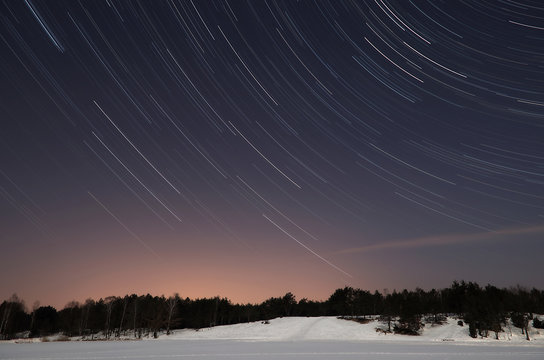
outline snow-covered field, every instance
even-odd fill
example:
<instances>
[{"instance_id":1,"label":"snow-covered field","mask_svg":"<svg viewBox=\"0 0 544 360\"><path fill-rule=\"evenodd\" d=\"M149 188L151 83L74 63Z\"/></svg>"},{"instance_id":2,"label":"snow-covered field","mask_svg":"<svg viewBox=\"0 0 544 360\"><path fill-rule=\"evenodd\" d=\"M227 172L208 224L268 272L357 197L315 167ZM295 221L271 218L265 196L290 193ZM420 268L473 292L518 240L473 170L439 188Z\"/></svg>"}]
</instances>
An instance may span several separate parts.
<instances>
[{"instance_id":1,"label":"snow-covered field","mask_svg":"<svg viewBox=\"0 0 544 360\"><path fill-rule=\"evenodd\" d=\"M66 342L23 344L0 344L0 359L32 360L71 359L85 360L90 359L205 359L274 359L289 360L312 359L367 359L386 360L437 359L490 360L495 359L518 360L544 360L544 349L538 346L502 345L483 344L461 345L450 343L403 342L393 341L384 342L374 341L276 341L197 340L185 340L183 341L122 341Z\"/></svg>"},{"instance_id":2,"label":"snow-covered field","mask_svg":"<svg viewBox=\"0 0 544 360\"><path fill-rule=\"evenodd\" d=\"M437 326L426 325L420 336L411 336L391 334L386 335L376 331L377 326L385 329L386 325L378 321L372 321L366 324L361 324L354 321L343 320L332 317L287 317L270 320L270 324L264 324L260 322L247 323L194 330L178 330L169 336L162 335L161 339L184 340L209 339L220 339L276 341L324 340L331 341L367 341L430 342L463 342L469 344L488 342L494 344L500 343L521 344L526 345L530 344L544 346L544 330L529 328L529 334L532 341L527 341L521 330L510 325L506 327L504 332L499 333L499 341L495 340L495 333L490 333L488 338L480 339L474 339L469 336L468 325L461 326L457 325L457 319L448 318L447 323Z\"/></svg>"},{"instance_id":3,"label":"snow-covered field","mask_svg":"<svg viewBox=\"0 0 544 360\"><path fill-rule=\"evenodd\" d=\"M157 340L129 341L81 341L30 343L0 342L0 359L34 360L67 359L179 359L195 358L205 360L210 359L365 359L401 360L416 359L486 359L525 359L544 360L544 336L533 329L530 333L532 340L527 342L516 327L499 334L501 340L494 340L494 334L488 339L473 339L468 336L468 326L458 326L455 319L449 319L447 324L435 327L427 326L422 336L416 337L376 333L375 328L381 323L373 322L363 325L355 322L326 317L316 318L283 318L271 320L269 325L259 322L194 330L179 330L169 336L163 335Z\"/></svg>"},{"instance_id":4,"label":"snow-covered field","mask_svg":"<svg viewBox=\"0 0 544 360\"><path fill-rule=\"evenodd\" d=\"M399 342L395 341L386 342L370 341L357 342L345 341L243 341L221 340L187 340L183 341L167 341L69 342L22 344L0 344L0 359L53 360L76 359L80 360L93 359L200 359L205 360L228 359L280 359L284 360L317 359L365 359L388 360L437 359L490 360L494 359L517 360L544 360L544 351L543 347L511 345L496 346L491 344L459 345L452 343Z\"/></svg>"}]
</instances>

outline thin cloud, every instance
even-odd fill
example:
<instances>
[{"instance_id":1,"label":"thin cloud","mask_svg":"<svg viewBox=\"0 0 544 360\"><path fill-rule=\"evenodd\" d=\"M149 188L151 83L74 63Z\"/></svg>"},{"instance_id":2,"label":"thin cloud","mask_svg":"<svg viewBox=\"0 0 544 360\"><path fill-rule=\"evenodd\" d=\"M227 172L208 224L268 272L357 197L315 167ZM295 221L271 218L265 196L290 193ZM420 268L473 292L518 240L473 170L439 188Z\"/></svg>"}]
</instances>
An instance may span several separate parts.
<instances>
[{"instance_id":1,"label":"thin cloud","mask_svg":"<svg viewBox=\"0 0 544 360\"><path fill-rule=\"evenodd\" d=\"M373 251L388 249L417 248L422 247L441 246L464 243L484 241L498 239L505 236L522 235L544 233L544 226L531 226L529 227L504 229L496 231L466 234L441 235L404 240L397 240L372 244L360 247L344 249L336 253L341 254L363 253Z\"/></svg>"}]
</instances>

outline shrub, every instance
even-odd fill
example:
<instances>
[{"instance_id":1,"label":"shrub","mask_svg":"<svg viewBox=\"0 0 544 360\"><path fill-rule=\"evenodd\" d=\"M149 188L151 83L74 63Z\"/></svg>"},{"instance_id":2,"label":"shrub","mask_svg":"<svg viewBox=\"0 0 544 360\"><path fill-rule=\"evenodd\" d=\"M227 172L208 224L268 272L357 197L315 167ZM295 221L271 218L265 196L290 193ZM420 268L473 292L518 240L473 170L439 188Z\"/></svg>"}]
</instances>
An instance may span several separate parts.
<instances>
[{"instance_id":1,"label":"shrub","mask_svg":"<svg viewBox=\"0 0 544 360\"><path fill-rule=\"evenodd\" d=\"M512 324L516 327L524 329L527 327L528 322L528 318L525 314L516 312L511 314L511 318Z\"/></svg>"},{"instance_id":2,"label":"shrub","mask_svg":"<svg viewBox=\"0 0 544 360\"><path fill-rule=\"evenodd\" d=\"M380 333L387 334L392 332L387 329L383 329L378 327L374 330L378 333Z\"/></svg>"},{"instance_id":3,"label":"shrub","mask_svg":"<svg viewBox=\"0 0 544 360\"><path fill-rule=\"evenodd\" d=\"M407 335L411 335L415 336L419 335L419 331L422 325L419 317L415 316L416 317L412 317L405 319L401 319L398 324L395 324L393 331L397 334Z\"/></svg>"},{"instance_id":4,"label":"shrub","mask_svg":"<svg viewBox=\"0 0 544 360\"><path fill-rule=\"evenodd\" d=\"M469 335L473 338L477 338L477 329L476 325L472 322L470 323L469 324Z\"/></svg>"}]
</instances>

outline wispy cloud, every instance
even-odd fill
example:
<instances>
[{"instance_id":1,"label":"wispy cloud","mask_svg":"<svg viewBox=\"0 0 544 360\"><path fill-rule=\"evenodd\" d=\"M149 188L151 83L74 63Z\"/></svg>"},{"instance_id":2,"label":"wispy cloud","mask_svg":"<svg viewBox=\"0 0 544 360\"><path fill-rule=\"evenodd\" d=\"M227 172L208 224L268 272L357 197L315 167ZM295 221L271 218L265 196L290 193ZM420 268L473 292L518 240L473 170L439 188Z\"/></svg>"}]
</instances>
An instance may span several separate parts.
<instances>
[{"instance_id":1,"label":"wispy cloud","mask_svg":"<svg viewBox=\"0 0 544 360\"><path fill-rule=\"evenodd\" d=\"M433 236L410 239L389 241L377 243L359 247L343 249L337 252L340 254L364 253L374 251L389 249L416 248L421 247L431 247L473 242L497 240L506 236L526 235L533 234L544 234L544 226L531 226L519 228L511 228L495 231L464 234L454 234Z\"/></svg>"}]
</instances>

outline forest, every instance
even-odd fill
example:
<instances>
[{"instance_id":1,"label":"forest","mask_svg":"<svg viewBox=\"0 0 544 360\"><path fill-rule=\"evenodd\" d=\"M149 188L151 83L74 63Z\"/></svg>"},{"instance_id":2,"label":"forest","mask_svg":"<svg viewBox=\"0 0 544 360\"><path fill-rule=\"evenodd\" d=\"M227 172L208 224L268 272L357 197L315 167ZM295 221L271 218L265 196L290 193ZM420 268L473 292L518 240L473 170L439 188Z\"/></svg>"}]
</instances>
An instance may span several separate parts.
<instances>
[{"instance_id":1,"label":"forest","mask_svg":"<svg viewBox=\"0 0 544 360\"><path fill-rule=\"evenodd\" d=\"M418 288L411 290L374 292L346 287L338 289L325 301L316 301L303 298L299 300L290 292L280 297L272 297L259 304L233 304L229 299L220 297L189 299L176 294L170 297L145 295L110 296L96 301L89 299L82 303L71 301L61 310L36 304L30 309L15 294L0 304L0 339L10 339L24 337L43 337L53 334L62 334L67 337L78 336L88 340L103 339L157 337L160 332L168 334L175 329L190 328L195 329L246 322L261 321L287 316L334 316L366 321L371 318L377 318L383 325L380 331L417 336L424 323L440 324L449 316L458 317L460 326L467 325L471 337L497 336L504 328L508 319L529 338L528 327L530 322L534 328L544 328L544 322L532 314L544 314L544 290L528 289L520 287L500 288L490 285L483 287L474 282L454 281L449 288L428 291Z\"/></svg>"}]
</instances>

